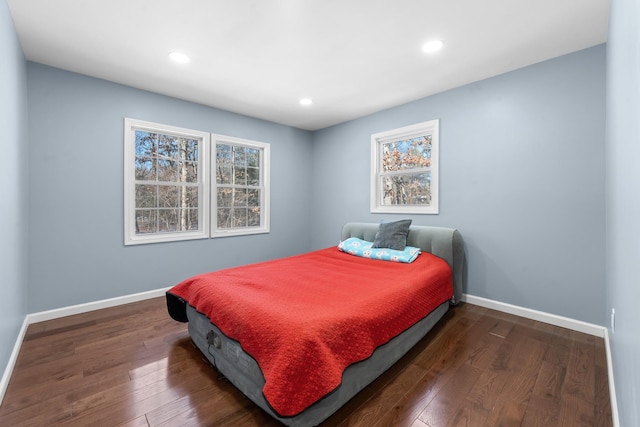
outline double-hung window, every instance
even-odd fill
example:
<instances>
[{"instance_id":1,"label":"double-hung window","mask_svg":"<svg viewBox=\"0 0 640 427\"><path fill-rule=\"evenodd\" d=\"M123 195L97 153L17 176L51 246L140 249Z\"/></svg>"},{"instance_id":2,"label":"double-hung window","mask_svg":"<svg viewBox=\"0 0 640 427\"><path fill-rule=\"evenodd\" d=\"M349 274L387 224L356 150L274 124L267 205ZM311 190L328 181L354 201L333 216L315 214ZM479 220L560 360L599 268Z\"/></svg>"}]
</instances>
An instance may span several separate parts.
<instances>
[{"instance_id":1,"label":"double-hung window","mask_svg":"<svg viewBox=\"0 0 640 427\"><path fill-rule=\"evenodd\" d=\"M218 237L239 234L246 234L265 233L269 231L269 175L268 170L270 149L268 144L260 142L218 135L213 135L215 151L215 194L213 198L215 203L214 211L215 221L212 225L212 237Z\"/></svg>"},{"instance_id":2,"label":"double-hung window","mask_svg":"<svg viewBox=\"0 0 640 427\"><path fill-rule=\"evenodd\" d=\"M378 213L397 213L438 214L438 172L439 120L433 120L421 123L371 135L371 212Z\"/></svg>"},{"instance_id":3,"label":"double-hung window","mask_svg":"<svg viewBox=\"0 0 640 427\"><path fill-rule=\"evenodd\" d=\"M269 144L230 137L127 118L125 122L124 226L125 245L173 241L269 232Z\"/></svg>"},{"instance_id":4,"label":"double-hung window","mask_svg":"<svg viewBox=\"0 0 640 427\"><path fill-rule=\"evenodd\" d=\"M209 234L208 222L209 210L208 169L210 137L208 133L125 118L125 244L135 244L206 238Z\"/></svg>"}]
</instances>

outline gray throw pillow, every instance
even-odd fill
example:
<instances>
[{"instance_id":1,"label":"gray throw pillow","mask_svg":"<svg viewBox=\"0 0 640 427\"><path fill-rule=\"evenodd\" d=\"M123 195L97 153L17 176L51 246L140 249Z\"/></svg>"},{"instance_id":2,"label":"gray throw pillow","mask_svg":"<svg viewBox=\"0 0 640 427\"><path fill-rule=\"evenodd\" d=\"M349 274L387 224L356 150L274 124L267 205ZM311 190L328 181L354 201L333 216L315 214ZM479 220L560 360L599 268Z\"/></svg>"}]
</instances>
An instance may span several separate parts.
<instances>
[{"instance_id":1,"label":"gray throw pillow","mask_svg":"<svg viewBox=\"0 0 640 427\"><path fill-rule=\"evenodd\" d=\"M403 251L406 245L406 240L412 220L408 219L406 220L402 220L391 222L381 223L376 234L372 247L375 248L386 248Z\"/></svg>"}]
</instances>

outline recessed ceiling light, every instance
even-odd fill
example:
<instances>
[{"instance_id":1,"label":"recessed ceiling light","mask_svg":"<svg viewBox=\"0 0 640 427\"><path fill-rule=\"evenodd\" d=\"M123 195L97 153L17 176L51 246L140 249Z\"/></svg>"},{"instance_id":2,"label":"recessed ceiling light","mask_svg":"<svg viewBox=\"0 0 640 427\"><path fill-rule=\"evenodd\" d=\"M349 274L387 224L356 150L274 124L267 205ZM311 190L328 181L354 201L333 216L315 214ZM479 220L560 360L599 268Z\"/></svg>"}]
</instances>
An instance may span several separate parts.
<instances>
[{"instance_id":1,"label":"recessed ceiling light","mask_svg":"<svg viewBox=\"0 0 640 427\"><path fill-rule=\"evenodd\" d=\"M423 44L422 48L423 52L428 53L433 53L438 51L442 48L443 44L444 43L440 40L432 40Z\"/></svg>"},{"instance_id":2,"label":"recessed ceiling light","mask_svg":"<svg viewBox=\"0 0 640 427\"><path fill-rule=\"evenodd\" d=\"M301 98L299 102L301 106L308 106L312 105L313 102L311 98L305 97L306 98Z\"/></svg>"},{"instance_id":3,"label":"recessed ceiling light","mask_svg":"<svg viewBox=\"0 0 640 427\"><path fill-rule=\"evenodd\" d=\"M190 62L190 58L186 55L180 52L170 52L169 57L175 62L184 64Z\"/></svg>"}]
</instances>

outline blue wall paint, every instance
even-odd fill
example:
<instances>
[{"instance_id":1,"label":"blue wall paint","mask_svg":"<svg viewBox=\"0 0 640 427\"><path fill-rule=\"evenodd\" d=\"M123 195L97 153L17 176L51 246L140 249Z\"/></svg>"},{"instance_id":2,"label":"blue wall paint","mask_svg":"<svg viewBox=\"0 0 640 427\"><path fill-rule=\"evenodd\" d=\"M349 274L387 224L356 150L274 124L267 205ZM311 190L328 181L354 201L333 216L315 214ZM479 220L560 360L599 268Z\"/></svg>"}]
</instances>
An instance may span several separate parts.
<instances>
[{"instance_id":1,"label":"blue wall paint","mask_svg":"<svg viewBox=\"0 0 640 427\"><path fill-rule=\"evenodd\" d=\"M640 336L638 329L640 322L640 311L637 304L640 299L640 271L637 264L640 259L640 226L638 220L640 214L640 103L640 4L636 1L613 0L611 8L608 45L607 92L607 220L606 224L607 246L607 314L615 307L616 315L616 328L614 333L610 330L610 334L620 421L620 426L640 426Z\"/></svg>"},{"instance_id":2,"label":"blue wall paint","mask_svg":"<svg viewBox=\"0 0 640 427\"><path fill-rule=\"evenodd\" d=\"M6 2L2 0L0 5L0 82L0 127L2 134L0 141L0 150L3 160L0 170L0 224L2 224L2 236L0 244L0 368L7 365L26 313L27 259L27 237L28 233L27 212L27 146L26 64Z\"/></svg>"},{"instance_id":3,"label":"blue wall paint","mask_svg":"<svg viewBox=\"0 0 640 427\"><path fill-rule=\"evenodd\" d=\"M348 221L371 221L407 217L413 218L415 224L458 227L465 239L469 265L466 293L598 324L604 324L604 226L605 46L601 45L377 113L314 133L312 179L313 185L312 246L316 248L336 243L341 225ZM383 215L369 213L370 134L436 118L440 118L440 215Z\"/></svg>"},{"instance_id":4,"label":"blue wall paint","mask_svg":"<svg viewBox=\"0 0 640 427\"><path fill-rule=\"evenodd\" d=\"M310 199L310 177L307 169L311 161L311 133L304 131L211 108L28 62L27 69L30 151L29 210L29 313L170 286L187 277L201 272L303 252L310 249L308 226ZM134 118L271 143L271 234L124 247L123 240L123 123L125 117Z\"/></svg>"}]
</instances>

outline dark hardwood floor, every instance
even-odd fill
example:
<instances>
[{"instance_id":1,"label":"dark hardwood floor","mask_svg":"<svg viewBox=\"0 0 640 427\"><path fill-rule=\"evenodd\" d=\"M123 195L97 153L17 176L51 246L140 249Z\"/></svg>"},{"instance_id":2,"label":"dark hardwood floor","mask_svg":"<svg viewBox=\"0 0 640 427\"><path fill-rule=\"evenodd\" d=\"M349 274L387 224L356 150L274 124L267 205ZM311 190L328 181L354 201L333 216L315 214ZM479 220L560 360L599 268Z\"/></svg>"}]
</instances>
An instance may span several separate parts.
<instances>
[{"instance_id":1,"label":"dark hardwood floor","mask_svg":"<svg viewBox=\"0 0 640 427\"><path fill-rule=\"evenodd\" d=\"M461 304L451 310L439 324L400 361L325 422L323 426L612 426L604 343L602 339L469 304ZM128 426L135 427L178 426L275 426L280 425L219 376L191 343L185 325L169 319L163 297L31 325L26 334L17 363L0 410L0 426Z\"/></svg>"}]
</instances>

